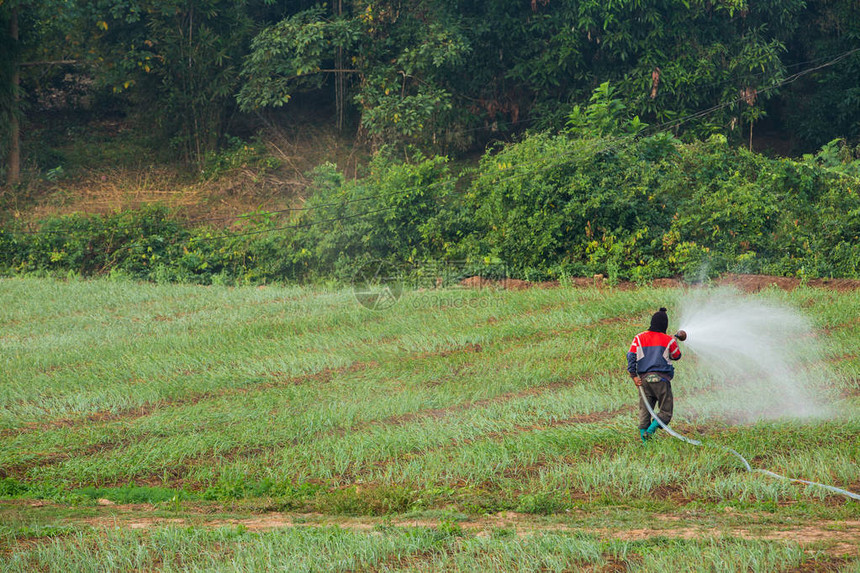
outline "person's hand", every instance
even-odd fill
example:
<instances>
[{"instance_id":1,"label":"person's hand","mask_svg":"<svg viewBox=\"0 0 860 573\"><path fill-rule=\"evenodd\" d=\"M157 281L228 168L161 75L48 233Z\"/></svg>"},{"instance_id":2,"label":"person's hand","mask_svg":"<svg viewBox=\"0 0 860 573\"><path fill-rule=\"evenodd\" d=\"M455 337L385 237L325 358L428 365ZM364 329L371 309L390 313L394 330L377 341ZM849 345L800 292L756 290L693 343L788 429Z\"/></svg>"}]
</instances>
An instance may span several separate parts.
<instances>
[{"instance_id":1,"label":"person's hand","mask_svg":"<svg viewBox=\"0 0 860 573\"><path fill-rule=\"evenodd\" d=\"M642 383L642 381L640 377L638 376L634 376L633 379L634 384L638 387L640 387Z\"/></svg>"}]
</instances>

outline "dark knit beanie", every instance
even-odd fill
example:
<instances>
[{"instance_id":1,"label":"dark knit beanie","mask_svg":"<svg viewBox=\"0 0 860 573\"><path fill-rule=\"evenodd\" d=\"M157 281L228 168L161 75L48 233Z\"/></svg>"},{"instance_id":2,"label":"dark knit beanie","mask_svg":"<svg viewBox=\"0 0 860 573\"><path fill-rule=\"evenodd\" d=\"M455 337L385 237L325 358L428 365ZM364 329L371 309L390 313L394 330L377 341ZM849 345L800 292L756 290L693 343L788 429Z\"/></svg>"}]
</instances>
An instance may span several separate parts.
<instances>
[{"instance_id":1,"label":"dark knit beanie","mask_svg":"<svg viewBox=\"0 0 860 573\"><path fill-rule=\"evenodd\" d=\"M653 314L651 320L649 330L656 332L666 333L668 328L668 317L666 313L667 308L661 307L658 312Z\"/></svg>"}]
</instances>

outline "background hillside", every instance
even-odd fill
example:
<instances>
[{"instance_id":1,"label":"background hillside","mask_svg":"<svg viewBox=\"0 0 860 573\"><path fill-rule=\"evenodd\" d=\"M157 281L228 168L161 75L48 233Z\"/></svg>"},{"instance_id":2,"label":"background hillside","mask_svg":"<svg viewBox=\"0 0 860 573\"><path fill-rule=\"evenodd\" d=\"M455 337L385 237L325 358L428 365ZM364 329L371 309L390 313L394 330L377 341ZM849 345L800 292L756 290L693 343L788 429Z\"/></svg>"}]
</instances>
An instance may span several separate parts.
<instances>
[{"instance_id":1,"label":"background hillside","mask_svg":"<svg viewBox=\"0 0 860 573\"><path fill-rule=\"evenodd\" d=\"M409 264L420 258L504 264L523 279L594 273L635 280L723 272L763 272L803 277L858 276L858 183L860 144L860 14L855 2L637 1L432 2L341 0L330 5L264 0L100 0L0 1L0 146L2 151L4 268L11 272L101 274L119 270L137 277L200 281L304 280L339 276L368 257Z\"/></svg>"}]
</instances>

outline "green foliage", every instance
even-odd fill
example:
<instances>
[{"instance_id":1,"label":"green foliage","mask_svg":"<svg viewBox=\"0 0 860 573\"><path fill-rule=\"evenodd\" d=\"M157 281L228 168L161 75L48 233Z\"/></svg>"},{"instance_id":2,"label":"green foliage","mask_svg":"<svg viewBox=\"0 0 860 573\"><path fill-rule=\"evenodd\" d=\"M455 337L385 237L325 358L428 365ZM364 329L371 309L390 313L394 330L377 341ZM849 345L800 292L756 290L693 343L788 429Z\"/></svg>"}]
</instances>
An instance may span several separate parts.
<instances>
[{"instance_id":1,"label":"green foliage","mask_svg":"<svg viewBox=\"0 0 860 573\"><path fill-rule=\"evenodd\" d=\"M239 85L239 69L254 26L246 3L233 0L208 0L190 3L183 0L101 0L82 5L79 16L79 39L92 47L86 56L95 58L100 72L96 76L97 84L109 86L117 95L129 91L140 119L149 129L155 124L179 157L189 162L202 162L207 152L216 149L225 131L229 112L236 106L234 97Z\"/></svg>"},{"instance_id":2,"label":"green foliage","mask_svg":"<svg viewBox=\"0 0 860 573\"><path fill-rule=\"evenodd\" d=\"M51 111L76 85L85 91L78 104L97 117L133 114L142 140L155 132L160 136L147 145L200 167L208 154L227 144L226 133L252 133L263 110L283 107L299 91L314 94L312 108L331 117L330 106L348 107L353 125L376 145L418 146L425 151L449 153L476 148L529 125L560 132L569 118L575 130L586 119L579 116L595 86L613 85L610 109L623 105L642 122L626 126L636 131L646 124L666 126L676 133L704 137L719 132L734 142L746 141L755 123L765 117L806 152L838 137L855 144L860 136L860 90L852 79L860 69L860 53L853 52L860 37L858 4L850 0L789 0L782 2L655 0L620 2L557 0L513 3L502 0L479 0L469 3L446 0L361 0L315 5L304 1L238 0L31 0L0 3L0 89L0 116L7 119L14 109L13 62L75 62L62 65L33 65L20 68L26 114ZM12 42L8 30L12 5L20 8L21 42ZM592 132L607 118L592 116ZM38 160L40 144L27 153ZM0 153L9 145L0 132ZM603 113L592 103L591 114Z\"/></svg>"},{"instance_id":3,"label":"green foliage","mask_svg":"<svg viewBox=\"0 0 860 573\"><path fill-rule=\"evenodd\" d=\"M613 283L623 278L641 282L678 274L694 280L725 271L799 276L809 278L832 276L856 277L860 268L860 206L855 150L833 143L803 161L776 160L730 146L718 135L704 142L682 143L670 135L634 136L620 109L606 115L603 99L596 99L600 111L581 110L575 136L536 134L485 155L463 195L457 191L445 157L426 158L417 152L409 161L396 160L387 149L375 156L364 179L346 180L333 164L324 164L312 172L312 193L299 215L286 221L266 212L246 214L247 225L239 232L184 227L161 207L89 218L76 215L48 218L33 235L10 228L0 230L1 264L5 272L124 276L155 281L226 284L335 279L349 283L364 263L379 260L405 266L436 260L468 260L467 268L479 272L483 261L502 262L514 276L531 279L602 274ZM257 161L255 148L244 144L233 152L211 157L211 176L247 161ZM616 130L614 135L588 136L590 130Z\"/></svg>"},{"instance_id":4,"label":"green foliage","mask_svg":"<svg viewBox=\"0 0 860 573\"><path fill-rule=\"evenodd\" d=\"M0 497L17 497L27 493L30 489L26 485L13 478L6 477L0 480Z\"/></svg>"},{"instance_id":5,"label":"green foliage","mask_svg":"<svg viewBox=\"0 0 860 573\"><path fill-rule=\"evenodd\" d=\"M361 125L376 143L408 144L413 143L430 144L445 126L453 106L450 92L445 86L444 75L458 69L470 48L454 19L446 19L445 12L437 16L424 8L391 6L386 2L373 5L356 2L345 14L328 15L326 9L320 6L297 13L264 30L254 38L251 51L244 63L243 74L247 80L237 96L243 110L284 106L296 91L320 90L330 74L348 75L353 81L352 99L361 110ZM440 20L426 21L431 16Z\"/></svg>"},{"instance_id":6,"label":"green foliage","mask_svg":"<svg viewBox=\"0 0 860 573\"><path fill-rule=\"evenodd\" d=\"M27 498L32 499L49 500L58 503L74 505L86 502L89 499L84 495L69 490L62 485L53 483L44 482L28 483L22 482L14 478L8 477L0 480L0 498Z\"/></svg>"},{"instance_id":7,"label":"green foliage","mask_svg":"<svg viewBox=\"0 0 860 573\"><path fill-rule=\"evenodd\" d=\"M297 274L304 276L333 274L337 278L350 279L356 271L356 264L370 260L386 260L394 262L422 261L443 256L456 242L458 204L453 192L455 181L449 171L445 157L425 158L419 154L409 162L397 162L384 149L369 165L369 174L364 179L348 181L330 164L321 166L314 171L313 197L306 204L307 209L299 220L294 240L299 250L294 256Z\"/></svg>"},{"instance_id":8,"label":"green foliage","mask_svg":"<svg viewBox=\"0 0 860 573\"><path fill-rule=\"evenodd\" d=\"M838 63L801 78L780 99L785 102L780 118L790 131L801 139L806 150L813 150L836 138L846 138L856 144L860 139L860 85L851 79L860 75L860 53L856 50L860 36L860 4L847 0L816 0L807 4L803 15L805 25L799 27L791 49L784 59L797 67L804 62L813 61L831 62L838 59Z\"/></svg>"},{"instance_id":9,"label":"green foliage","mask_svg":"<svg viewBox=\"0 0 860 573\"><path fill-rule=\"evenodd\" d=\"M267 154L264 143L258 138L250 142L246 142L239 138L227 136L227 145L220 150L212 150L207 152L200 171L200 177L209 180L213 180L238 169L252 169L259 175L267 170L276 169L280 165L276 159Z\"/></svg>"},{"instance_id":10,"label":"green foliage","mask_svg":"<svg viewBox=\"0 0 860 573\"><path fill-rule=\"evenodd\" d=\"M525 513L542 514L546 515L560 512L570 505L570 501L554 493L548 492L541 492L533 494L525 494L520 497L517 511Z\"/></svg>"},{"instance_id":11,"label":"green foliage","mask_svg":"<svg viewBox=\"0 0 860 573\"><path fill-rule=\"evenodd\" d=\"M84 487L79 489L74 492L91 500L106 499L117 504L132 504L143 503L154 504L166 502L176 502L197 499L196 495L187 491L163 487L140 486L129 484L129 485L113 488Z\"/></svg>"},{"instance_id":12,"label":"green foliage","mask_svg":"<svg viewBox=\"0 0 860 573\"><path fill-rule=\"evenodd\" d=\"M649 240L660 227L668 226L671 215L669 198L654 191L668 160L649 166L638 157L636 142L628 139L569 139L563 136L534 136L483 159L479 175L474 181L469 197L483 236L477 246L500 258L519 272L560 272L564 267L574 274L607 272L606 264L612 261L626 269L640 264L629 252L631 248Z\"/></svg>"},{"instance_id":13,"label":"green foliage","mask_svg":"<svg viewBox=\"0 0 860 573\"><path fill-rule=\"evenodd\" d=\"M358 43L361 32L356 21L338 18L326 20L326 9L321 5L291 16L259 33L253 40L250 51L243 64L242 74L245 80L237 96L238 103L244 111L267 107L280 107L287 103L295 91L320 89L326 76L320 71L333 61L337 50L351 49Z\"/></svg>"},{"instance_id":14,"label":"green foliage","mask_svg":"<svg viewBox=\"0 0 860 573\"><path fill-rule=\"evenodd\" d=\"M661 276L684 275L691 278L724 271L806 276L858 276L857 241L860 203L853 151L832 143L804 162L771 159L726 145L725 138L715 137L706 142L684 144L665 134L635 138L626 134L623 109L605 84L594 95L592 107L571 113L570 131L575 138L539 134L485 156L468 195L479 229L469 246L473 256L498 256L521 276L554 276L601 273L613 281L621 277L643 282Z\"/></svg>"},{"instance_id":15,"label":"green foliage","mask_svg":"<svg viewBox=\"0 0 860 573\"><path fill-rule=\"evenodd\" d=\"M860 177L860 144L853 148L843 139L835 139L824 145L816 155L808 154L803 157L804 161L815 165L819 165L829 170L840 172L856 177Z\"/></svg>"},{"instance_id":16,"label":"green foliage","mask_svg":"<svg viewBox=\"0 0 860 573\"><path fill-rule=\"evenodd\" d=\"M175 240L189 234L175 221L170 219L166 210L156 206L136 212L117 213L112 215L87 217L71 215L46 219L39 232L34 234L4 233L1 240L10 247L4 253L3 265L18 272L50 271L72 271L81 275L97 274L119 269L135 277L146 278L152 269L176 256Z\"/></svg>"},{"instance_id":17,"label":"green foliage","mask_svg":"<svg viewBox=\"0 0 860 573\"><path fill-rule=\"evenodd\" d=\"M625 118L627 110L622 100L616 97L617 91L608 81L596 88L590 99L590 104L584 109L577 105L573 109L568 118L567 131L570 135L579 136L587 135L594 136L604 136L617 135L626 133L636 135L647 127L637 116L632 119Z\"/></svg>"},{"instance_id":18,"label":"green foliage","mask_svg":"<svg viewBox=\"0 0 860 573\"><path fill-rule=\"evenodd\" d=\"M413 143L433 147L436 139L450 124L453 119L449 113L453 110L452 94L446 84L445 73L459 69L469 51L469 46L458 28L449 22L444 26L437 22L425 26L413 21L409 24L416 28L391 33L411 40L399 54L394 54L393 64L360 58L368 68L362 75L362 86L353 99L362 111L362 125L374 140L383 143Z\"/></svg>"},{"instance_id":19,"label":"green foliage","mask_svg":"<svg viewBox=\"0 0 860 573\"><path fill-rule=\"evenodd\" d=\"M607 82L596 89L587 108L573 108L565 135L537 133L486 153L463 193L454 192L459 181L450 173L447 157L427 157L411 148L403 160L394 148L383 148L371 161L363 178L347 180L334 164L322 164L311 173L310 197L296 216L288 220L265 212L247 214L242 232L185 228L162 207L96 217L73 215L46 219L36 234L0 229L1 265L9 272L91 275L113 273L160 282L187 282L227 284L334 279L349 282L366 263L377 260L405 266L430 260L465 259L476 269L485 261L503 262L515 276L532 279L603 274L612 284L623 278L644 282L660 277L681 275L691 279L725 271L803 276L857 276L860 265L860 207L857 150L836 139L802 161L772 159L729 145L723 135L686 143L663 131L652 135L638 117L632 118L613 87ZM205 173L209 178L247 164L266 165L261 146L235 139L231 150L208 156Z\"/></svg>"},{"instance_id":20,"label":"green foliage","mask_svg":"<svg viewBox=\"0 0 860 573\"><path fill-rule=\"evenodd\" d=\"M406 263L440 259L459 252L459 242L471 227L468 216L454 192L455 179L450 174L445 157L424 158L419 152L407 162L395 159L385 149L372 160L366 178L347 181L333 164L320 165L312 174L312 195L298 216L287 220L266 212L245 214L246 227L234 232L201 227L193 229L185 227L162 206L102 216L71 215L44 219L38 232L28 233L12 228L0 230L0 267L7 272L89 276L108 273L158 282L190 282L206 284L264 283L281 280L301 281L333 277L349 282L361 264L370 260ZM210 156L206 175L212 177L248 162L261 162L257 148L238 142L234 151Z\"/></svg>"},{"instance_id":21,"label":"green foliage","mask_svg":"<svg viewBox=\"0 0 860 573\"><path fill-rule=\"evenodd\" d=\"M447 540L451 538L460 537L464 537L465 534L460 524L452 520L442 520L439 524L437 528L438 533L441 535L443 540Z\"/></svg>"}]
</instances>

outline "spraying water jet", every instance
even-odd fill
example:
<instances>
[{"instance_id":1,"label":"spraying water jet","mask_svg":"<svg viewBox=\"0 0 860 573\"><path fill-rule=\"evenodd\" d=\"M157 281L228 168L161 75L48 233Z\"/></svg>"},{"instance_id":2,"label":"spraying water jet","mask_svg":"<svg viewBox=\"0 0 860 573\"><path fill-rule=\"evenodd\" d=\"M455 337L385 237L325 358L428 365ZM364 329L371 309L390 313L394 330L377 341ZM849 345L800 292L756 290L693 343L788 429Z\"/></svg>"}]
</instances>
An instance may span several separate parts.
<instances>
[{"instance_id":1,"label":"spraying water jet","mask_svg":"<svg viewBox=\"0 0 860 573\"><path fill-rule=\"evenodd\" d=\"M695 401L702 416L721 418L731 423L747 423L759 420L785 418L806 419L827 417L831 411L820 395L830 376L826 364L821 361L822 352L816 338L814 324L797 310L760 297L744 297L733 291L718 290L694 293L682 303L680 325L676 338L684 341L688 356L692 356L697 380L703 381L708 392L697 395Z\"/></svg>"},{"instance_id":2,"label":"spraying water jet","mask_svg":"<svg viewBox=\"0 0 860 573\"><path fill-rule=\"evenodd\" d=\"M733 403L726 399L726 392L734 392L747 399L738 402L754 406L747 409L747 414L767 417L823 415L824 406L813 401L807 390L816 384L811 372L825 372L826 368L811 366L821 354L812 335L813 330L809 321L795 311L769 302L741 298L733 293L718 292L705 299L700 295L689 301L682 312L682 328L673 336L680 341L687 341L687 329L695 335L686 345L696 355L698 368L709 371L718 380L723 376L731 376L740 381L730 389L723 385L717 403L719 407ZM728 446L712 445L737 457L743 464L746 470L797 483L819 487L859 501L860 495L831 485L788 477L763 469L754 469L740 453ZM638 389L647 410L659 426L675 438L697 446L709 445L680 434L669 428L654 412L640 385ZM765 402L770 406L765 409L755 408ZM793 343L787 352L786 341Z\"/></svg>"}]
</instances>

